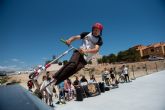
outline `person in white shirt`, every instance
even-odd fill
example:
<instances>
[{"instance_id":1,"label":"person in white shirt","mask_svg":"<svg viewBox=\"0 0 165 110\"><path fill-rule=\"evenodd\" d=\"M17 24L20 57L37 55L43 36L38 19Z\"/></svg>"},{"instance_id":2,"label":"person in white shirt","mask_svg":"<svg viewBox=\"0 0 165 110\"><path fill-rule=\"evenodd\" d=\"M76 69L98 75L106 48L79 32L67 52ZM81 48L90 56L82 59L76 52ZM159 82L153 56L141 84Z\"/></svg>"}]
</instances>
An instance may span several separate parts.
<instances>
[{"instance_id":1,"label":"person in white shirt","mask_svg":"<svg viewBox=\"0 0 165 110\"><path fill-rule=\"evenodd\" d=\"M43 83L41 84L40 89L41 91L44 94L44 97L45 97L45 101L48 105L53 106L52 96L53 96L53 89L51 85L47 86L50 82L49 80L48 81L46 76L43 76ZM49 100L49 104L48 104L48 100ZM46 85L47 87L45 88ZM45 88L45 90L43 88Z\"/></svg>"},{"instance_id":2,"label":"person in white shirt","mask_svg":"<svg viewBox=\"0 0 165 110\"><path fill-rule=\"evenodd\" d=\"M108 86L110 86L109 82L110 78L110 74L108 70L106 69L108 68L104 68L104 74L103 72L104 76L105 84Z\"/></svg>"},{"instance_id":3,"label":"person in white shirt","mask_svg":"<svg viewBox=\"0 0 165 110\"><path fill-rule=\"evenodd\" d=\"M124 74L125 78L125 82L130 82L128 73L128 69L124 64L122 67L122 73Z\"/></svg>"}]
</instances>

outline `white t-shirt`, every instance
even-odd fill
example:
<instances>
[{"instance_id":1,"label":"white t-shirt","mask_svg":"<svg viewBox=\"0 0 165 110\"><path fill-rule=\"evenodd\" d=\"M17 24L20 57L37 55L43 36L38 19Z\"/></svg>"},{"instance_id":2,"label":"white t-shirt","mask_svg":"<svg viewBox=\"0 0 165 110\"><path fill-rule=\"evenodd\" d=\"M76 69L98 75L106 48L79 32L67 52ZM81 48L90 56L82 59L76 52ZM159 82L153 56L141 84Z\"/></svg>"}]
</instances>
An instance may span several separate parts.
<instances>
[{"instance_id":1,"label":"white t-shirt","mask_svg":"<svg viewBox=\"0 0 165 110\"><path fill-rule=\"evenodd\" d=\"M83 39L83 42L81 47L79 48L86 49L91 49L95 48L95 46L98 42L100 38L101 40L101 38L93 36L92 33L87 34ZM91 60L93 56L94 55L96 54L90 53L86 53L88 54L84 55L84 58L87 62ZM102 44L101 43L101 45L102 45Z\"/></svg>"},{"instance_id":2,"label":"white t-shirt","mask_svg":"<svg viewBox=\"0 0 165 110\"><path fill-rule=\"evenodd\" d=\"M52 88L50 84L47 88L46 86L46 90L51 96L53 93ZM45 86L49 84L49 82L45 80L45 82L44 80L41 86L40 89L41 91Z\"/></svg>"},{"instance_id":3,"label":"white t-shirt","mask_svg":"<svg viewBox=\"0 0 165 110\"><path fill-rule=\"evenodd\" d=\"M105 78L110 78L110 76L109 71L105 70L107 71L104 71L104 74Z\"/></svg>"},{"instance_id":4,"label":"white t-shirt","mask_svg":"<svg viewBox=\"0 0 165 110\"><path fill-rule=\"evenodd\" d=\"M123 74L128 74L128 68L126 67L124 68L123 69Z\"/></svg>"},{"instance_id":5,"label":"white t-shirt","mask_svg":"<svg viewBox=\"0 0 165 110\"><path fill-rule=\"evenodd\" d=\"M96 83L96 81L92 79L93 80L89 80L88 83Z\"/></svg>"}]
</instances>

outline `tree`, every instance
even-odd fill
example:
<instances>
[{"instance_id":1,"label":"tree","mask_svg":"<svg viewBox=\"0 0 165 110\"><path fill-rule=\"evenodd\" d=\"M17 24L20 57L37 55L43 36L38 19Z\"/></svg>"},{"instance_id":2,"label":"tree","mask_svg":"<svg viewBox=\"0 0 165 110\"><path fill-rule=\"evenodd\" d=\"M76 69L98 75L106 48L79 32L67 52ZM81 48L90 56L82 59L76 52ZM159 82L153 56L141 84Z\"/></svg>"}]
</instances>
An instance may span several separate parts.
<instances>
[{"instance_id":1,"label":"tree","mask_svg":"<svg viewBox=\"0 0 165 110\"><path fill-rule=\"evenodd\" d=\"M108 63L109 61L107 56L103 56L102 59L102 63Z\"/></svg>"},{"instance_id":2,"label":"tree","mask_svg":"<svg viewBox=\"0 0 165 110\"><path fill-rule=\"evenodd\" d=\"M140 61L141 57L139 53L136 49L132 48L131 48L127 50L128 52L128 59L129 57L128 61L134 62L135 61Z\"/></svg>"},{"instance_id":3,"label":"tree","mask_svg":"<svg viewBox=\"0 0 165 110\"><path fill-rule=\"evenodd\" d=\"M102 58L98 59L97 60L98 64L104 63L102 61Z\"/></svg>"},{"instance_id":4,"label":"tree","mask_svg":"<svg viewBox=\"0 0 165 110\"><path fill-rule=\"evenodd\" d=\"M117 56L114 54L110 54L108 57L109 63L113 63L117 61Z\"/></svg>"},{"instance_id":5,"label":"tree","mask_svg":"<svg viewBox=\"0 0 165 110\"><path fill-rule=\"evenodd\" d=\"M127 52L128 51L121 51L118 53L117 60L118 62L122 61L126 61L128 59Z\"/></svg>"},{"instance_id":6,"label":"tree","mask_svg":"<svg viewBox=\"0 0 165 110\"><path fill-rule=\"evenodd\" d=\"M130 49L124 51L120 51L117 55L113 54L113 53L107 56L105 55L101 58L96 61L100 64L101 63L107 63L122 62L131 62L140 61L141 59L141 57L139 53L136 49L132 48L128 48Z\"/></svg>"},{"instance_id":7,"label":"tree","mask_svg":"<svg viewBox=\"0 0 165 110\"><path fill-rule=\"evenodd\" d=\"M140 55L136 49L132 48L129 49L124 51L120 51L118 54L117 59L118 62L123 61L133 62L136 61L140 61L141 58Z\"/></svg>"}]
</instances>

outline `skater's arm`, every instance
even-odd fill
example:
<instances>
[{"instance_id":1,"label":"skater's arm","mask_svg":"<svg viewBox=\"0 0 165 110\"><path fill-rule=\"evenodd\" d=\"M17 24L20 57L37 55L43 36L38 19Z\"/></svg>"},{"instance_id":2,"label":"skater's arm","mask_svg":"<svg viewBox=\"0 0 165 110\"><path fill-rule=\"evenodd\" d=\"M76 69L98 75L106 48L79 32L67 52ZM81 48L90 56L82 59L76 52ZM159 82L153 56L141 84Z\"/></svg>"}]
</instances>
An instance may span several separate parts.
<instances>
[{"instance_id":1,"label":"skater's arm","mask_svg":"<svg viewBox=\"0 0 165 110\"><path fill-rule=\"evenodd\" d=\"M80 53L94 53L94 54L98 52L100 48L100 46L99 45L95 45L95 48L91 49L80 49L83 51Z\"/></svg>"},{"instance_id":2,"label":"skater's arm","mask_svg":"<svg viewBox=\"0 0 165 110\"><path fill-rule=\"evenodd\" d=\"M72 42L81 38L80 35L76 35L78 36L74 36L70 37L67 41L66 39L66 44L70 45L71 43Z\"/></svg>"}]
</instances>

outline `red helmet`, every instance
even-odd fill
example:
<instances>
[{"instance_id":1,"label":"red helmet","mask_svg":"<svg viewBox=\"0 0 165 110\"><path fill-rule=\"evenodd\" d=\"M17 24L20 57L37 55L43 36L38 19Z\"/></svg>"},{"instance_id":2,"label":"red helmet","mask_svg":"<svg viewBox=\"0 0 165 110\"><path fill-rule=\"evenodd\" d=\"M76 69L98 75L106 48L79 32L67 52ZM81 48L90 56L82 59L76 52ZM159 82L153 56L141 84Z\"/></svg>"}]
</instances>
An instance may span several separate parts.
<instances>
[{"instance_id":1,"label":"red helmet","mask_svg":"<svg viewBox=\"0 0 165 110\"><path fill-rule=\"evenodd\" d=\"M103 25L100 23L96 23L92 26L92 30L94 28L98 28L101 32L103 29Z\"/></svg>"}]
</instances>

